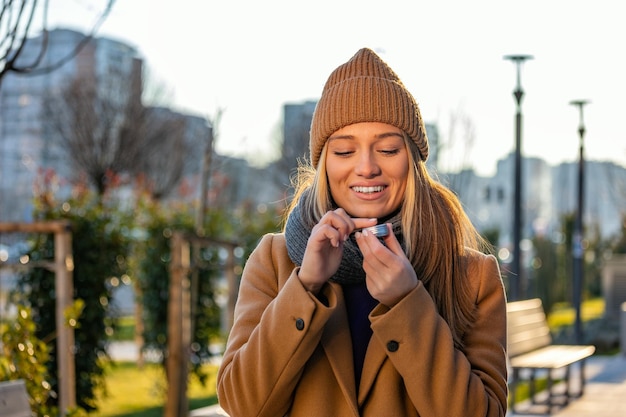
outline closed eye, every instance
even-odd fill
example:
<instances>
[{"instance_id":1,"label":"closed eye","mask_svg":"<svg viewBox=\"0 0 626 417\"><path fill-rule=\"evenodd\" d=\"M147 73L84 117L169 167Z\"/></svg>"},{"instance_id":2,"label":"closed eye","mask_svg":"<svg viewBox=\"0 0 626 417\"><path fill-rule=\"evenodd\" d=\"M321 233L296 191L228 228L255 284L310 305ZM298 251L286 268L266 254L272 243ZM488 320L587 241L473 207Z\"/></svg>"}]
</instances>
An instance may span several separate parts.
<instances>
[{"instance_id":1,"label":"closed eye","mask_svg":"<svg viewBox=\"0 0 626 417\"><path fill-rule=\"evenodd\" d=\"M384 155L389 156L397 155L400 151L400 149L396 148L392 149L384 149L379 151L380 153Z\"/></svg>"}]
</instances>

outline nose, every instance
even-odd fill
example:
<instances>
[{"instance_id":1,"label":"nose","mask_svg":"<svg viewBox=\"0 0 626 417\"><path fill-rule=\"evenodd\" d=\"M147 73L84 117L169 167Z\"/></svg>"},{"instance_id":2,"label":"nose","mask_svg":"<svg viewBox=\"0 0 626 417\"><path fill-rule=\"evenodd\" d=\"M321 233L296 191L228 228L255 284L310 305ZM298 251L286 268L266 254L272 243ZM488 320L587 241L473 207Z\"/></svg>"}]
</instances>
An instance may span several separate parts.
<instances>
[{"instance_id":1,"label":"nose","mask_svg":"<svg viewBox=\"0 0 626 417\"><path fill-rule=\"evenodd\" d=\"M367 178L371 178L376 176L380 174L380 167L377 162L374 154L368 151L361 154L358 159L355 168L355 173L360 176Z\"/></svg>"}]
</instances>

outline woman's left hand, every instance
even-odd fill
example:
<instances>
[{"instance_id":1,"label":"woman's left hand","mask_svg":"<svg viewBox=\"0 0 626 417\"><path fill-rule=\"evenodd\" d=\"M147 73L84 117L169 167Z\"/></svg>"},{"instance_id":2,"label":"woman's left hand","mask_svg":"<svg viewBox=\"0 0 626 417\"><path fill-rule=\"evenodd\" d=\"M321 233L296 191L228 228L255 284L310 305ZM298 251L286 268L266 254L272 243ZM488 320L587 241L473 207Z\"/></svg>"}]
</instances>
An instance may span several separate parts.
<instances>
[{"instance_id":1,"label":"woman's left hand","mask_svg":"<svg viewBox=\"0 0 626 417\"><path fill-rule=\"evenodd\" d=\"M365 230L356 234L356 240L364 258L363 267L366 274L366 282L368 290L373 298L390 308L396 304L417 286L418 281L414 270L397 239L391 231L391 226L387 224L390 233L384 237L384 246L378 238Z\"/></svg>"}]
</instances>

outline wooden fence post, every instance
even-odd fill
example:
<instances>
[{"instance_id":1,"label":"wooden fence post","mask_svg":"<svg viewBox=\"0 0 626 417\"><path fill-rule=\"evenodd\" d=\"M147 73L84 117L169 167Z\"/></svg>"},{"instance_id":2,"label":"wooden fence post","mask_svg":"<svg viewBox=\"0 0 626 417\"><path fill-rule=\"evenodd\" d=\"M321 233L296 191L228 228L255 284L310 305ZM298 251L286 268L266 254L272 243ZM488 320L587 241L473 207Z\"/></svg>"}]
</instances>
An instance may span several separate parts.
<instances>
[{"instance_id":1,"label":"wooden fence post","mask_svg":"<svg viewBox=\"0 0 626 417\"><path fill-rule=\"evenodd\" d=\"M164 417L183 417L188 415L187 384L189 356L189 349L191 344L190 317L190 283L188 275L190 263L190 245L181 232L174 232L170 241L171 247L170 280L168 311L168 345L166 364L168 385L167 402L165 406Z\"/></svg>"},{"instance_id":2,"label":"wooden fence post","mask_svg":"<svg viewBox=\"0 0 626 417\"><path fill-rule=\"evenodd\" d=\"M235 306L238 294L238 279L235 270L235 247L232 245L229 249L226 267L226 273L228 297L226 310L227 318L226 317L227 332L229 332L233 325L234 319L234 314Z\"/></svg>"},{"instance_id":3,"label":"wooden fence post","mask_svg":"<svg viewBox=\"0 0 626 417\"><path fill-rule=\"evenodd\" d=\"M55 267L56 315L57 341L59 376L59 411L62 417L70 409L76 406L76 395L74 349L75 342L73 327L68 326L65 319L65 311L72 306L73 298L73 281L72 274L74 267L72 252L72 237L70 231L68 229L56 231L54 248L55 256Z\"/></svg>"}]
</instances>

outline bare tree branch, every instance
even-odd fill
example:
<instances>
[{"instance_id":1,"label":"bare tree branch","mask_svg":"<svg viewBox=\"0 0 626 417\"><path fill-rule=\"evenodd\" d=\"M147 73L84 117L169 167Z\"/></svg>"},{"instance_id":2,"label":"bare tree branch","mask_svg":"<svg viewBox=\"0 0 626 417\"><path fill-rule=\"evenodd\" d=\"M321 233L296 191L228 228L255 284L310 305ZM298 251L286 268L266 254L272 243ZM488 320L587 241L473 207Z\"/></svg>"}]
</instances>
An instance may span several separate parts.
<instances>
[{"instance_id":1,"label":"bare tree branch","mask_svg":"<svg viewBox=\"0 0 626 417\"><path fill-rule=\"evenodd\" d=\"M23 63L18 61L31 33L31 26L38 9L39 0L3 0L0 12L0 85L4 76L10 72L32 75L47 74L57 69L75 57L87 43L91 41L102 24L108 16L116 0L108 0L107 4L89 33L81 40L71 52L54 63L45 67L38 68L48 48L48 34L47 21L49 6L49 0L44 0L41 11L42 23L42 42L36 58L31 63Z\"/></svg>"},{"instance_id":2,"label":"bare tree branch","mask_svg":"<svg viewBox=\"0 0 626 417\"><path fill-rule=\"evenodd\" d=\"M7 35L10 40L5 56L6 58L4 67L0 76L6 71L14 71L19 72L20 70L16 63L27 41L28 34L35 14L37 4L37 0L33 0L29 7L31 7L25 27L20 31L20 24L29 2L30 1L26 0L18 2L21 4L14 6L20 10L12 28L9 22L6 29L11 31ZM42 46L39 53L34 61L30 66L37 66L41 61L47 48L48 37L46 31L43 38ZM44 0L43 17L43 22L44 28L47 26L48 0ZM21 34L17 48L13 50L16 39ZM16 2L12 0L8 0L9 7Z\"/></svg>"}]
</instances>

